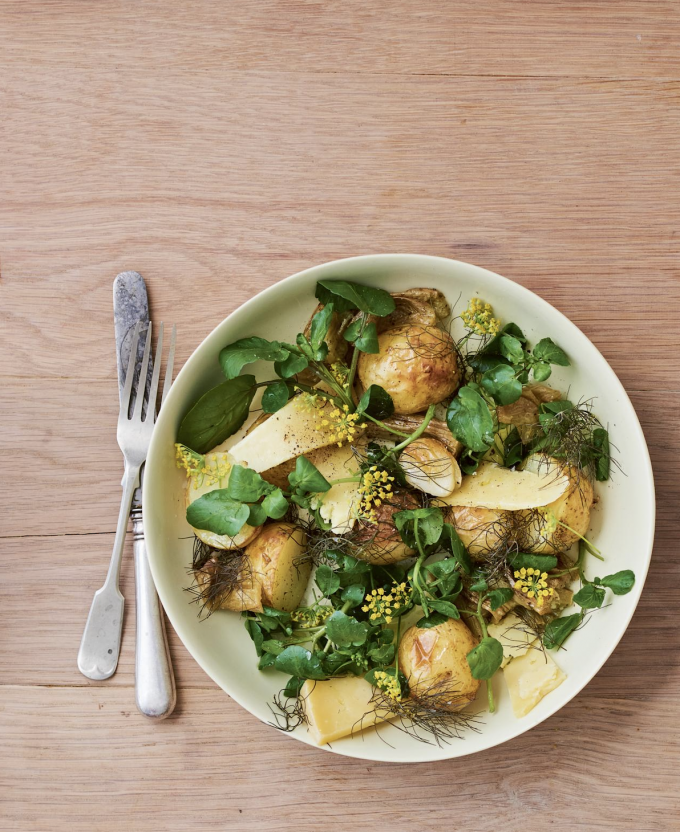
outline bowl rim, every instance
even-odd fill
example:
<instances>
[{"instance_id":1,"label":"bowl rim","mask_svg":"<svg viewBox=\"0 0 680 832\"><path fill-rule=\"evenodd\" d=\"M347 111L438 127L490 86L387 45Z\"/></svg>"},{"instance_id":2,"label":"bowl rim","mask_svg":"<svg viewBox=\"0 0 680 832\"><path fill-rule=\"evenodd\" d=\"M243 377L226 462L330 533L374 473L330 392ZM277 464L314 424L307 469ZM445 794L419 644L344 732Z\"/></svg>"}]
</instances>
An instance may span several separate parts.
<instances>
[{"instance_id":1,"label":"bowl rim","mask_svg":"<svg viewBox=\"0 0 680 832\"><path fill-rule=\"evenodd\" d=\"M434 762L460 758L484 751L515 739L548 719L572 701L606 664L627 630L638 605L646 580L652 556L655 532L656 508L654 476L648 447L637 413L621 381L602 353L583 331L558 309L527 287L488 269L460 260L433 255L403 252L366 254L332 260L303 269L266 287L232 311L210 331L190 355L177 375L168 395L170 400L179 381L192 372L192 366L197 357L236 313L244 312L258 303L262 296L312 274L351 264L388 264L406 260L472 269L482 275L510 287L512 292L530 299L550 315L558 315L601 361L629 409L625 417L626 426L634 430L644 452L642 462L645 470L647 502L643 515L650 518L644 560L636 570L636 579L628 615L624 618L597 668L579 683L568 698L551 707L539 717L527 715L509 735L500 740L490 738L474 749L467 751L456 745L456 753L445 754L449 747L437 749L440 753L430 758L421 758L416 762ZM251 710L245 698L227 689L215 678L208 665L189 645L194 639L182 633L182 624L174 615L169 597L165 597L161 573L160 543L147 533L146 540L149 565L166 615L186 649L208 676L230 697L259 721L272 725ZM352 748L319 746L306 735L295 732L290 736L318 750L356 759L396 763L415 763L407 754L399 753L397 749L386 755L360 753L360 745ZM154 430L145 467L145 486L143 490L143 512L147 512L156 488L155 467L156 457L162 453L161 431ZM170 418L166 407L158 414L157 425Z\"/></svg>"}]
</instances>

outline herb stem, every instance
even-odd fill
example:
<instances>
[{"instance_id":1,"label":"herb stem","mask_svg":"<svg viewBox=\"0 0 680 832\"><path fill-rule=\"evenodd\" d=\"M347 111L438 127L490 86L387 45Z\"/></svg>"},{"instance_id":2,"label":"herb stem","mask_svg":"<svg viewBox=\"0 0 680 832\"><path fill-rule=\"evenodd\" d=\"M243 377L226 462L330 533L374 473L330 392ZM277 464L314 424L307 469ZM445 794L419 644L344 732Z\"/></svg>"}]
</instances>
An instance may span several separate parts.
<instances>
[{"instance_id":1,"label":"herb stem","mask_svg":"<svg viewBox=\"0 0 680 832\"><path fill-rule=\"evenodd\" d=\"M569 526L561 521L557 520L557 524L568 530L574 534L583 542L590 553L601 561L605 560L600 551L589 541Z\"/></svg>"},{"instance_id":2,"label":"herb stem","mask_svg":"<svg viewBox=\"0 0 680 832\"><path fill-rule=\"evenodd\" d=\"M425 596L425 590L421 588L419 579L421 567L426 557L426 552L424 551L418 535L418 528L419 520L416 516L414 520L414 535L417 549L419 553L419 556L414 567L412 582L413 586L418 592L418 596L420 600L420 604L427 617L429 613Z\"/></svg>"},{"instance_id":3,"label":"herb stem","mask_svg":"<svg viewBox=\"0 0 680 832\"><path fill-rule=\"evenodd\" d=\"M356 373L360 351L355 344L348 378L347 387L350 392L350 394L353 387L354 380ZM367 314L362 312L362 323L360 331L355 341L359 339L363 333L367 322Z\"/></svg>"},{"instance_id":4,"label":"herb stem","mask_svg":"<svg viewBox=\"0 0 680 832\"><path fill-rule=\"evenodd\" d=\"M431 403L422 422L416 430L401 443L397 445L388 452L394 454L399 452L421 436L434 416L435 409L435 405Z\"/></svg>"},{"instance_id":5,"label":"herb stem","mask_svg":"<svg viewBox=\"0 0 680 832\"><path fill-rule=\"evenodd\" d=\"M389 432L403 438L409 438L410 435L397 430L387 426L384 422L377 419L371 416L371 415L364 411L361 416L370 420L384 429Z\"/></svg>"}]
</instances>

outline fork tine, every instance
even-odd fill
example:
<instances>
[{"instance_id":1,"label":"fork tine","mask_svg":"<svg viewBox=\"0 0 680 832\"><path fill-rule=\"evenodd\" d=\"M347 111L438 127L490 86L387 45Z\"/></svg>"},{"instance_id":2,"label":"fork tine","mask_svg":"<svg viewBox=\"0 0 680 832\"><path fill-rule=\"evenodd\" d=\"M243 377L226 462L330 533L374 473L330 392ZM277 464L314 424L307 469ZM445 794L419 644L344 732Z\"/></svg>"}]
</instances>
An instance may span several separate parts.
<instances>
[{"instance_id":1,"label":"fork tine","mask_svg":"<svg viewBox=\"0 0 680 832\"><path fill-rule=\"evenodd\" d=\"M131 419L141 421L141 414L148 374L148 369L152 338L152 324L149 320L142 362L137 388L137 393L134 411Z\"/></svg>"},{"instance_id":2,"label":"fork tine","mask_svg":"<svg viewBox=\"0 0 680 832\"><path fill-rule=\"evenodd\" d=\"M156 413L156 402L159 380L162 359L163 337L163 333L164 325L161 321L157 341L155 358L151 384L149 390L147 410L145 421L149 421L154 422Z\"/></svg>"},{"instance_id":3,"label":"fork tine","mask_svg":"<svg viewBox=\"0 0 680 832\"><path fill-rule=\"evenodd\" d=\"M121 395L121 407L120 412L127 420L129 409L137 355L140 327L140 322L138 321L135 326L133 333L130 350L128 365L126 373L124 390Z\"/></svg>"},{"instance_id":4,"label":"fork tine","mask_svg":"<svg viewBox=\"0 0 680 832\"><path fill-rule=\"evenodd\" d=\"M161 407L165 400L172 383L173 370L176 339L176 325L173 325L171 333L170 346L167 362L161 401Z\"/></svg>"}]
</instances>

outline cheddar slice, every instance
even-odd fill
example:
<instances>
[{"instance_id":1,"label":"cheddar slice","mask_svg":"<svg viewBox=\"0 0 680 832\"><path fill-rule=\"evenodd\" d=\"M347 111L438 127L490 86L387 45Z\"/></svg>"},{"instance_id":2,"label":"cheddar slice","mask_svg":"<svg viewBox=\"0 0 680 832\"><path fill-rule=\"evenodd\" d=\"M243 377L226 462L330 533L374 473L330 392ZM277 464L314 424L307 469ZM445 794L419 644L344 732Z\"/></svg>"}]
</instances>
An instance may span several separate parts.
<instances>
[{"instance_id":1,"label":"cheddar slice","mask_svg":"<svg viewBox=\"0 0 680 832\"><path fill-rule=\"evenodd\" d=\"M504 668L512 659L525 655L531 645L536 639L536 633L527 626L517 615L510 613L503 618L498 624L488 624L488 634L499 641L503 647L503 661L500 667Z\"/></svg>"},{"instance_id":2,"label":"cheddar slice","mask_svg":"<svg viewBox=\"0 0 680 832\"><path fill-rule=\"evenodd\" d=\"M524 717L549 693L555 689L566 679L566 675L557 667L549 655L545 654L541 651L532 649L509 662L503 671L510 696L514 713L517 718Z\"/></svg>"},{"instance_id":3,"label":"cheddar slice","mask_svg":"<svg viewBox=\"0 0 680 832\"><path fill-rule=\"evenodd\" d=\"M391 716L388 712L378 713L370 701L374 691L369 682L360 677L340 677L322 681L306 681L301 690L301 697L303 702L311 736L318 745L323 745L349 735L358 733L364 729L386 720Z\"/></svg>"},{"instance_id":4,"label":"cheddar slice","mask_svg":"<svg viewBox=\"0 0 680 832\"><path fill-rule=\"evenodd\" d=\"M542 471L538 473L526 470L516 471L498 466L492 463L482 463L474 474L463 476L462 485L448 497L440 498L449 505L484 508L510 511L540 507L550 504L562 496L569 486L568 478L553 471Z\"/></svg>"}]
</instances>

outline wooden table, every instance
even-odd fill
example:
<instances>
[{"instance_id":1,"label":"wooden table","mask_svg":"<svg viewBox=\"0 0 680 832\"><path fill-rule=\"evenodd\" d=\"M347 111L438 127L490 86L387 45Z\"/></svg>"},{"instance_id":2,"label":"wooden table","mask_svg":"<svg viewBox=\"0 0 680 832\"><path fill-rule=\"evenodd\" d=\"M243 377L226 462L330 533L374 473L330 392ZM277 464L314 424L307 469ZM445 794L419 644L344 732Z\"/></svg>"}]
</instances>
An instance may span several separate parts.
<instances>
[{"instance_id":1,"label":"wooden table","mask_svg":"<svg viewBox=\"0 0 680 832\"><path fill-rule=\"evenodd\" d=\"M0 2L0 371L2 477L0 619L0 829L37 832L64 830L396 830L678 830L679 821L680 573L677 503L680 492L680 232L680 14L673 0L584 0L579 4L504 0L291 2L22 0ZM413 251L464 259L500 272L547 298L582 328L607 357L629 391L645 429L654 463L659 510L655 556L639 609L617 651L583 693L543 725L502 747L460 761L408 767L364 763L312 750L259 723L214 686L172 635L179 699L174 717L162 724L145 723L133 706L133 566L128 552L122 579L128 603L120 670L108 683L90 683L76 671L76 652L92 594L104 578L118 509L121 459L115 440L117 401L111 301L111 279L123 269L138 269L147 279L155 318L178 323L180 364L217 322L258 291L303 267L355 253Z\"/></svg>"}]
</instances>

